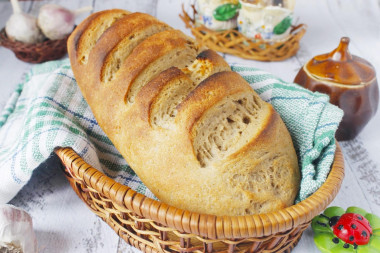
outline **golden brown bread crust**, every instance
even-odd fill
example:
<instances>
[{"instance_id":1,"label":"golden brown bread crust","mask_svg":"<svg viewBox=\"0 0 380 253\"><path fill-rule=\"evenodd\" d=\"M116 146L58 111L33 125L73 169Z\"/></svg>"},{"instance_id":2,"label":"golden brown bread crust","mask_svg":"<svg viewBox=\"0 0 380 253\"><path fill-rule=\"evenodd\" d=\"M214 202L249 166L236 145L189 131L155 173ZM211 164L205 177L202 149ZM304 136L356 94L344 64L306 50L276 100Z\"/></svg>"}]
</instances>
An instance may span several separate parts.
<instances>
[{"instance_id":1,"label":"golden brown bread crust","mask_svg":"<svg viewBox=\"0 0 380 253\"><path fill-rule=\"evenodd\" d=\"M99 124L110 139L144 183L162 201L179 208L202 213L221 215L242 215L272 211L292 204L298 191L299 175L297 160L290 136L282 120L269 104L262 101L242 77L231 71L226 62L212 50L206 50L198 54L198 45L179 31L162 29L148 32L144 27L152 25L165 25L145 14L132 14L120 16L121 10L110 10L94 14L77 27L68 41L68 49L73 71L83 95L91 107ZM127 48L130 42L124 38L139 33L146 33L146 37L133 46L133 50L117 60L122 61L110 81L102 80L105 64L116 64L111 52L121 44ZM98 20L107 20L111 25L94 41L89 42L81 38ZM172 120L171 124L152 124L154 116L161 120ZM85 52L89 51L87 63L82 60L83 52L78 53L79 49ZM118 21L109 22L115 16L119 17ZM133 89L133 99L127 99ZM186 62L191 58L194 63Z\"/></svg>"},{"instance_id":2,"label":"golden brown bread crust","mask_svg":"<svg viewBox=\"0 0 380 253\"><path fill-rule=\"evenodd\" d=\"M177 123L190 132L194 124L208 109L212 107L226 96L244 92L252 91L252 88L246 84L243 78L235 72L228 72L219 72L211 76L199 84L178 107L178 114L176 118Z\"/></svg>"},{"instance_id":3,"label":"golden brown bread crust","mask_svg":"<svg viewBox=\"0 0 380 253\"><path fill-rule=\"evenodd\" d=\"M207 49L201 52L201 53L197 55L196 59L201 60L208 60L214 65L221 64L219 65L224 65L229 67L229 65L223 60L222 59L219 55L215 53L216 52L210 49Z\"/></svg>"},{"instance_id":4,"label":"golden brown bread crust","mask_svg":"<svg viewBox=\"0 0 380 253\"><path fill-rule=\"evenodd\" d=\"M171 84L174 80L187 79L190 83L190 78L186 75L179 69L175 67L172 67L160 73L160 74L141 89L136 98L136 100L140 107L140 111L142 116L145 121L149 122L152 106L160 93L164 87Z\"/></svg>"},{"instance_id":5,"label":"golden brown bread crust","mask_svg":"<svg viewBox=\"0 0 380 253\"><path fill-rule=\"evenodd\" d=\"M103 71L104 71L103 67L107 65L108 62L112 61L112 54L115 49L117 49L117 45L124 39L132 40L136 32L141 32L153 26L162 27L162 28L171 29L170 27L149 15L142 13L133 13L122 18L116 22L108 29L103 33L102 38L100 38L94 50L93 56L96 56L97 67L100 67L102 70L102 76L104 75Z\"/></svg>"},{"instance_id":6,"label":"golden brown bread crust","mask_svg":"<svg viewBox=\"0 0 380 253\"><path fill-rule=\"evenodd\" d=\"M101 15L97 15L85 21L85 29L81 29L81 35L78 40L77 47L77 53L76 57L78 57L81 62L87 59L87 55L91 49L94 43L93 43L89 46L89 42L93 37L95 40L95 42L102 33L103 28L107 28L107 24L103 24L106 22L111 25L120 18L130 13L124 10L116 9L111 12L104 11L99 14Z\"/></svg>"},{"instance_id":7,"label":"golden brown bread crust","mask_svg":"<svg viewBox=\"0 0 380 253\"><path fill-rule=\"evenodd\" d=\"M124 73L127 73L121 77L123 83L128 84L126 94L126 97L129 92L130 86L136 78L147 66L173 49L184 50L188 42L187 37L181 32L177 30L169 30L153 35L145 40L135 48L123 67Z\"/></svg>"}]
</instances>

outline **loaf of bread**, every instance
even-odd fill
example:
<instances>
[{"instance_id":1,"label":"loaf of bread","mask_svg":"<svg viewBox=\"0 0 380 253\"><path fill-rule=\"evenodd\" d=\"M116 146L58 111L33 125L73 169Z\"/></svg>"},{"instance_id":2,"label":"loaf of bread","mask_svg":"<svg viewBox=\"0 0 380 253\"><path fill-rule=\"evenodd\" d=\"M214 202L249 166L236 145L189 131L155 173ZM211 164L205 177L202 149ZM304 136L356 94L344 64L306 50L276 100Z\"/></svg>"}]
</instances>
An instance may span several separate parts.
<instances>
[{"instance_id":1,"label":"loaf of bread","mask_svg":"<svg viewBox=\"0 0 380 253\"><path fill-rule=\"evenodd\" d=\"M296 154L289 134L283 122L272 106L261 99L241 76L232 71L223 58L213 51L201 48L192 39L149 15L114 9L92 14L77 27L68 40L68 50L72 68L79 87L101 127L135 172L159 200L179 208L200 213L219 215L243 215L268 212L292 205L299 189L300 178Z\"/></svg>"}]
</instances>

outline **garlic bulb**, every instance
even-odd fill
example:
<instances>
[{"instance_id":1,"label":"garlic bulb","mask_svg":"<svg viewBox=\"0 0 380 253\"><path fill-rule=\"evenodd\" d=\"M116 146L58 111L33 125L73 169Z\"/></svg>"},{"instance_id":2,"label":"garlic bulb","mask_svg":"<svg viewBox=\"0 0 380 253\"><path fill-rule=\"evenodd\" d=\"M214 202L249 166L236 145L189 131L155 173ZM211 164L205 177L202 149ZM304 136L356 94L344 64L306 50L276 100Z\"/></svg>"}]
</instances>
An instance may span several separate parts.
<instances>
[{"instance_id":1,"label":"garlic bulb","mask_svg":"<svg viewBox=\"0 0 380 253\"><path fill-rule=\"evenodd\" d=\"M40 28L46 37L52 40L57 40L63 38L72 32L74 27L75 17L79 14L83 12L89 11L93 8L89 6L73 11L69 10L61 6L53 4L46 4L40 8L38 19L38 24Z\"/></svg>"},{"instance_id":2,"label":"garlic bulb","mask_svg":"<svg viewBox=\"0 0 380 253\"><path fill-rule=\"evenodd\" d=\"M44 41L44 37L37 25L37 21L36 18L28 14L22 12L22 11L17 0L11 0L12 7L13 9L13 13L9 19L6 24L5 29L7 35L11 40L15 40L20 41L26 43L36 43Z\"/></svg>"},{"instance_id":3,"label":"garlic bulb","mask_svg":"<svg viewBox=\"0 0 380 253\"><path fill-rule=\"evenodd\" d=\"M6 204L4 205L0 205L0 252L12 252L9 250L13 249L12 253L13 252L32 253L37 253L37 241L33 229L32 218L28 213L21 209L11 205Z\"/></svg>"}]
</instances>

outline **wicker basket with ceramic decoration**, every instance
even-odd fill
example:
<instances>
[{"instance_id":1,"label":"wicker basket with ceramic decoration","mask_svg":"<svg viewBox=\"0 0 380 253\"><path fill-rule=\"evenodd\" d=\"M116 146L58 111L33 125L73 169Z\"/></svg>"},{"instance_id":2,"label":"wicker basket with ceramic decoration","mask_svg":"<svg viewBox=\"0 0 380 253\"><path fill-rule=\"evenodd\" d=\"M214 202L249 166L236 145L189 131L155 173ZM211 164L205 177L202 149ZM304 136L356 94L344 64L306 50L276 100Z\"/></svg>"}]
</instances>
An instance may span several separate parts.
<instances>
[{"instance_id":1,"label":"wicker basket with ceramic decoration","mask_svg":"<svg viewBox=\"0 0 380 253\"><path fill-rule=\"evenodd\" d=\"M76 193L87 205L95 213L111 226L118 235L131 245L145 252L260 252L264 253L281 252L290 252L298 242L304 230L308 227L312 218L324 210L335 197L340 188L344 175L344 168L343 155L338 144L334 162L326 182L316 192L305 200L295 205L271 213L233 217L208 215L191 212L179 209L149 198L136 192L130 188L116 182L88 164L70 148L57 148L55 152L61 160L65 174Z\"/></svg>"},{"instance_id":2,"label":"wicker basket with ceramic decoration","mask_svg":"<svg viewBox=\"0 0 380 253\"><path fill-rule=\"evenodd\" d=\"M306 25L302 24L292 27L289 35L284 39L276 41L253 40L253 39L247 37L238 31L233 29L222 31L214 31L205 27L204 25L196 26L195 23L195 19L196 11L193 5L192 6L193 13L191 18L182 5L182 13L180 16L187 28L190 28L198 43L219 52L231 54L242 58L261 61L281 61L293 56L296 54L299 48L299 43L306 31Z\"/></svg>"}]
</instances>

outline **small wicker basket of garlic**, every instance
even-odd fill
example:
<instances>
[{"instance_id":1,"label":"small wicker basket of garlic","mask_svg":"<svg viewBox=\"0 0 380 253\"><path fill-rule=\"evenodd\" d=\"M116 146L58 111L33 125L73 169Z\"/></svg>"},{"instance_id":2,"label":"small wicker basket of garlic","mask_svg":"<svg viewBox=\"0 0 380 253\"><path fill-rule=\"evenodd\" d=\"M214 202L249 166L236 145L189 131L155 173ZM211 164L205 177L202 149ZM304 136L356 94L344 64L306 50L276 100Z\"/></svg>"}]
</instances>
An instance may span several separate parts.
<instances>
[{"instance_id":1,"label":"small wicker basket of garlic","mask_svg":"<svg viewBox=\"0 0 380 253\"><path fill-rule=\"evenodd\" d=\"M0 32L0 45L10 49L14 52L17 58L26 62L37 63L58 59L64 56L67 52L66 43L68 37L73 30L75 25L75 17L81 13L91 11L93 7L84 7L73 11L58 5L52 4L43 5L40 9L37 18L31 15L23 12L20 7L18 0L11 0L13 13L8 20L5 27Z\"/></svg>"}]
</instances>

